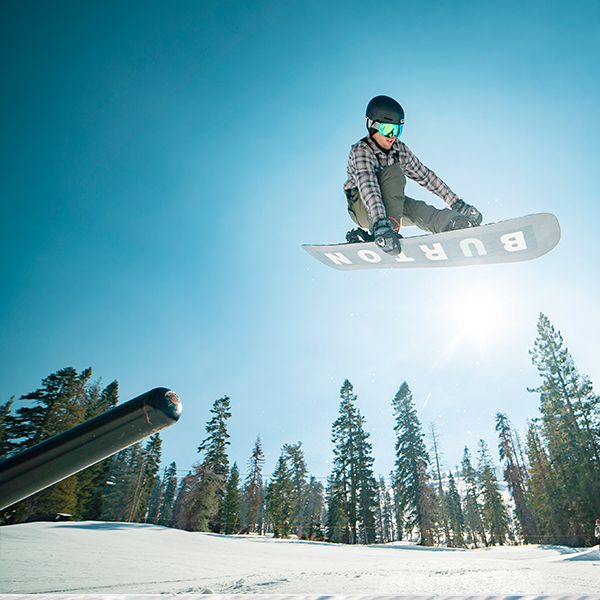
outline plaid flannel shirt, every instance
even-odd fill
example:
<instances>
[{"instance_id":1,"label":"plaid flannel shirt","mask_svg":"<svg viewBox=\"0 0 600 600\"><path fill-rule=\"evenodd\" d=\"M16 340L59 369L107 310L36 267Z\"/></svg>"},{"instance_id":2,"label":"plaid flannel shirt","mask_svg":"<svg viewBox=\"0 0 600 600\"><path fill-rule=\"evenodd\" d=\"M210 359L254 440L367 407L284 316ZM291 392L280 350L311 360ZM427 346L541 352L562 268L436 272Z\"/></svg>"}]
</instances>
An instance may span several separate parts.
<instances>
[{"instance_id":1,"label":"plaid flannel shirt","mask_svg":"<svg viewBox=\"0 0 600 600\"><path fill-rule=\"evenodd\" d=\"M457 195L432 171L422 164L404 143L397 138L388 152L383 151L370 137L365 137L351 147L349 156L348 169L348 179L344 185L344 190L358 188L360 196L366 208L372 223L386 216L377 175L384 167L399 163L405 175L441 198L450 206L458 199Z\"/></svg>"}]
</instances>

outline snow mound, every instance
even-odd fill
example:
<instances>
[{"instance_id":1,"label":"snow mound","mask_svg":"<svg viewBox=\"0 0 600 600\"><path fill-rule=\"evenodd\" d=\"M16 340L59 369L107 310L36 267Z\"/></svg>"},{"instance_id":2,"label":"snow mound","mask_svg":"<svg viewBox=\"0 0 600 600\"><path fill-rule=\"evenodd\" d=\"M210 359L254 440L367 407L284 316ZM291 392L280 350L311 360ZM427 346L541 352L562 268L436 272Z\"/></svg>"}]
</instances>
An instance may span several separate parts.
<instances>
[{"instance_id":1,"label":"snow mound","mask_svg":"<svg viewBox=\"0 0 600 600\"><path fill-rule=\"evenodd\" d=\"M561 557L556 560L561 561L600 561L600 546L596 546L582 551L577 551L573 554ZM599 585L600 588L600 582Z\"/></svg>"}]
</instances>

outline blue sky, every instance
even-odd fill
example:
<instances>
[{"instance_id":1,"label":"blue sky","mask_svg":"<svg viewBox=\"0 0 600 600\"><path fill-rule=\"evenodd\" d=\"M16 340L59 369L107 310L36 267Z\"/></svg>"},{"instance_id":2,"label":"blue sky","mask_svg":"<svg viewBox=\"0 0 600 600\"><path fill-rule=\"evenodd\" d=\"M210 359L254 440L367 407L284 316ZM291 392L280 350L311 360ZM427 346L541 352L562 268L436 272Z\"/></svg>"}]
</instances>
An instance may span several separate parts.
<instances>
[{"instance_id":1,"label":"blue sky","mask_svg":"<svg viewBox=\"0 0 600 600\"><path fill-rule=\"evenodd\" d=\"M330 472L330 434L344 378L352 381L373 442L376 472L387 475L393 466L392 398L405 379L410 386L425 430L435 421L446 468L458 465L466 443L474 454L479 437L495 448L494 414L506 411L522 433L528 417L537 415L538 398L525 390L540 383L529 356L540 311L561 331L579 369L600 386L598 228L600 220L596 184L599 159L600 7L596 1L422 2L237 1L3 2L0 23L3 88L1 102L0 337L0 403L39 388L42 378L63 367L92 368L105 384L117 378L123 401L159 385L173 388L183 400L182 421L164 433L163 459L185 470L194 462L213 401L227 394L232 404L230 457L244 468L258 433L268 454L264 473L270 474L283 444L302 441L311 473L324 479ZM321 265L301 249L301 244L340 242L351 225L342 191L349 147L364 135L364 109L370 98L381 93L395 97L407 111L402 140L460 196L480 209L488 222L539 212L554 212L562 226L562 241L549 255L528 263L441 270L338 272ZM441 201L411 182L406 193L442 207ZM477 319L463 308L478 299Z\"/></svg>"}]
</instances>

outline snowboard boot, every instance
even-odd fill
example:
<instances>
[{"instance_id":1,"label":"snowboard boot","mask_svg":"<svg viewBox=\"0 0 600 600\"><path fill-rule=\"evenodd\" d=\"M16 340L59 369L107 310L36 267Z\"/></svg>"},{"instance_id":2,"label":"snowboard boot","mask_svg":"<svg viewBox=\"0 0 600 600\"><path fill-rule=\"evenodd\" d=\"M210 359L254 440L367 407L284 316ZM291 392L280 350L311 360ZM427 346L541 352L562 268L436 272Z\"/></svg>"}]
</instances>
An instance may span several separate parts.
<instances>
[{"instance_id":1,"label":"snowboard boot","mask_svg":"<svg viewBox=\"0 0 600 600\"><path fill-rule=\"evenodd\" d=\"M451 218L447 224L442 230L444 232L462 229L467 228L475 226L468 218L459 214L457 214Z\"/></svg>"},{"instance_id":2,"label":"snowboard boot","mask_svg":"<svg viewBox=\"0 0 600 600\"><path fill-rule=\"evenodd\" d=\"M370 242L374 241L374 236L367 231L361 228L356 228L346 233L346 241L349 243L357 243Z\"/></svg>"}]
</instances>

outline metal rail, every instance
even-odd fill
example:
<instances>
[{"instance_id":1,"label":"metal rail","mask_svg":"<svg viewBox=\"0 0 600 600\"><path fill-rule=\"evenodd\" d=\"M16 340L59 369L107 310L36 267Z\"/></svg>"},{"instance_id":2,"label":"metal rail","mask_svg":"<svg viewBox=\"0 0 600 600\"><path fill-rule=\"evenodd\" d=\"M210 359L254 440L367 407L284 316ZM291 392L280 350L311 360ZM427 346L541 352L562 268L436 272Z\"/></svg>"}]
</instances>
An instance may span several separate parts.
<instances>
[{"instance_id":1,"label":"metal rail","mask_svg":"<svg viewBox=\"0 0 600 600\"><path fill-rule=\"evenodd\" d=\"M0 462L0 510L5 508L38 492L177 422L181 414L182 406L179 397L167 388L155 388L100 415L25 450Z\"/></svg>"}]
</instances>

